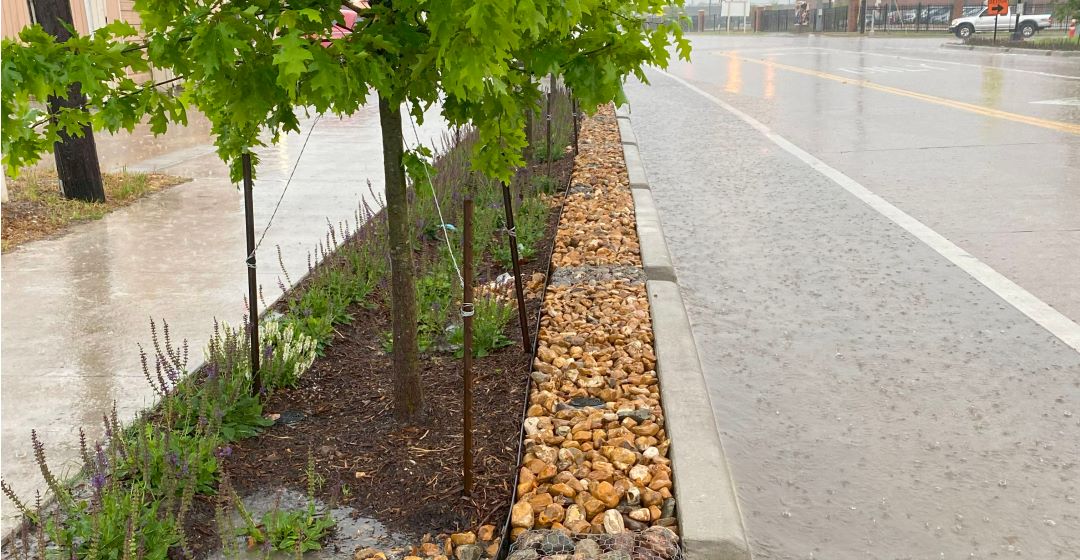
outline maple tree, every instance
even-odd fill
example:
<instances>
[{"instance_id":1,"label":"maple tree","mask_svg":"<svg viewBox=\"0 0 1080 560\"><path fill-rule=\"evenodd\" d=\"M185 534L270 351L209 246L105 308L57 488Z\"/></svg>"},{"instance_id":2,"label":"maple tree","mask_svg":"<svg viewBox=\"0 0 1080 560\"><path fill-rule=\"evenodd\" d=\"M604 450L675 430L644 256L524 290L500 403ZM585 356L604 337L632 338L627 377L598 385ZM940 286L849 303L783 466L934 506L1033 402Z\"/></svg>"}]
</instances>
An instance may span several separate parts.
<instances>
[{"instance_id":1,"label":"maple tree","mask_svg":"<svg viewBox=\"0 0 1080 560\"><path fill-rule=\"evenodd\" d=\"M689 46L676 22L646 29L643 19L683 0L376 0L361 6L335 0L135 0L142 22L140 30L118 21L89 34L59 42L36 26L23 29L17 41L4 41L2 49L3 100L0 115L4 161L11 174L36 161L63 132L77 136L85 125L110 131L129 130L145 118L155 133L164 132L170 123L185 123L188 107L201 111L210 120L219 156L229 164L232 181L241 180L240 156L263 144L264 133L275 143L282 133L299 130L297 110L350 115L373 95L380 105L391 257L396 418L409 422L422 412L422 395L417 368L416 307L406 189L406 162L425 166L430 153L403 149L401 106L407 106L413 119L422 120L424 110L437 104L450 126L473 126L480 136L473 162L474 170L506 182L523 163L526 117L542 95L540 78L552 74L569 87L585 109L623 100L622 83L630 73L645 81L644 66L666 66L673 55L689 58ZM136 84L129 76L149 67L172 70L183 91L175 96L152 84ZM50 116L39 106L42 99L65 94L72 83L81 82L86 105L61 108ZM358 14L351 33L329 40L344 7Z\"/></svg>"}]
</instances>

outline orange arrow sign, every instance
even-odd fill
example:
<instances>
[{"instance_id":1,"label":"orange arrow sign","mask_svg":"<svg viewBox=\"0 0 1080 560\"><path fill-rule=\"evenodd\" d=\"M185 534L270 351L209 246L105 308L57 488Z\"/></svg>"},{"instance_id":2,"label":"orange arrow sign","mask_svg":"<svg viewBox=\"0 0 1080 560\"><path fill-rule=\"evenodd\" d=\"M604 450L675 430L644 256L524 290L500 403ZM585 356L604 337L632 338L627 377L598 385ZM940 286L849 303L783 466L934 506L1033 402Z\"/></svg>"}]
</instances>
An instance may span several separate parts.
<instances>
[{"instance_id":1,"label":"orange arrow sign","mask_svg":"<svg viewBox=\"0 0 1080 560\"><path fill-rule=\"evenodd\" d=\"M1007 15L1009 12L1009 7L1008 0L988 0L987 5L987 13L990 15Z\"/></svg>"}]
</instances>

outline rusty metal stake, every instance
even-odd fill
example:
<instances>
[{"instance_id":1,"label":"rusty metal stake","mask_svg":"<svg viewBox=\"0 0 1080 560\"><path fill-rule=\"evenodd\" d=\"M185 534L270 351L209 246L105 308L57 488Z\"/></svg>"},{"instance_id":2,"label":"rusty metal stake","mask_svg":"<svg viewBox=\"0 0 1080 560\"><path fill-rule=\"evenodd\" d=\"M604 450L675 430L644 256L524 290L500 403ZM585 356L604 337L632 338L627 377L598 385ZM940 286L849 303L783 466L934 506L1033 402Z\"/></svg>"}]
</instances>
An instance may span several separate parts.
<instances>
[{"instance_id":1,"label":"rusty metal stake","mask_svg":"<svg viewBox=\"0 0 1080 560\"><path fill-rule=\"evenodd\" d=\"M259 375L260 363L260 353L258 322L256 262L255 253L256 248L255 241L253 206L253 186L251 157L249 153L243 153L241 157L244 191L245 217L247 256L249 323L249 339L252 382L252 395L258 395L262 388L261 376Z\"/></svg>"},{"instance_id":2,"label":"rusty metal stake","mask_svg":"<svg viewBox=\"0 0 1080 560\"><path fill-rule=\"evenodd\" d=\"M526 353L530 352L529 344L529 331L525 303L521 270L519 259L518 244L514 221L510 187L506 182L502 182L502 188L507 230L510 247L516 294L518 306L518 312L522 338L522 348Z\"/></svg>"},{"instance_id":3,"label":"rusty metal stake","mask_svg":"<svg viewBox=\"0 0 1080 560\"><path fill-rule=\"evenodd\" d=\"M471 496L473 483L473 455L472 446L473 402L472 387L473 383L472 368L472 348L474 304L473 297L473 222L473 199L467 196L464 200L463 231L463 300L461 312L463 320L463 375L464 395L463 432L464 436L463 455L463 492L465 496Z\"/></svg>"}]
</instances>

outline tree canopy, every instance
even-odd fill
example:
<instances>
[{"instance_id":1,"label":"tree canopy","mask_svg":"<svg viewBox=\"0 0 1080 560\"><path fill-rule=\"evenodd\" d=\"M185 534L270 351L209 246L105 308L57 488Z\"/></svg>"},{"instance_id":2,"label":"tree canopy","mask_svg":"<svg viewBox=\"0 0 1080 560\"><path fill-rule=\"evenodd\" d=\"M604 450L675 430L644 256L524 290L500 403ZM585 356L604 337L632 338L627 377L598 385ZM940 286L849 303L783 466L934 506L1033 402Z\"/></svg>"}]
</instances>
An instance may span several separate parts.
<instances>
[{"instance_id":1,"label":"tree canopy","mask_svg":"<svg viewBox=\"0 0 1080 560\"><path fill-rule=\"evenodd\" d=\"M472 125L481 136L473 166L479 171L505 181L522 162L525 112L541 95L539 78L550 73L561 78L587 108L622 99L622 83L630 73L642 78L645 65L667 66L672 50L688 58L689 46L674 23L645 29L643 19L683 0L375 0L361 7L336 0L136 0L135 5L143 20L140 31L122 22L114 22L89 35L58 42L35 25L22 30L18 41L4 41L2 49L2 116L4 161L10 173L37 160L57 140L60 129L76 135L84 124L115 132L147 120L155 134L165 131L169 123L185 123L187 108L194 107L209 117L219 155L231 164L233 180L240 180L239 155L262 143L263 132L276 140L282 132L298 130L297 108L346 115L355 111L373 92L396 104L408 102L419 121L425 108L440 102L443 115L451 125ZM86 109L66 108L51 118L39 107L48 95L62 95L77 81L88 99ZM130 76L153 67L173 72L183 91L177 97L151 84L137 84ZM332 26L342 20L342 6L359 13L352 32L330 41Z\"/></svg>"}]
</instances>

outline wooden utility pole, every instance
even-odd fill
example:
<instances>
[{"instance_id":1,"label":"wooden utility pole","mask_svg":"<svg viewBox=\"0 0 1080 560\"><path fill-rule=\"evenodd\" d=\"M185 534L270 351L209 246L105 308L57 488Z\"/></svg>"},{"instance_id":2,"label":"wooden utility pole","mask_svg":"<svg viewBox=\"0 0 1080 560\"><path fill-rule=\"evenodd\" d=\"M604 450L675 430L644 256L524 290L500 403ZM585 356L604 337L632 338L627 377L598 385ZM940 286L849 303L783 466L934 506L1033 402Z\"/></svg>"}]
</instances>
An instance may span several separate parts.
<instances>
[{"instance_id":1,"label":"wooden utility pole","mask_svg":"<svg viewBox=\"0 0 1080 560\"><path fill-rule=\"evenodd\" d=\"M83 126L81 137L74 137L63 131L60 132L60 140L54 144L55 164L63 193L66 198L94 202L105 202L105 195L93 132L91 126ZM46 32L55 37L58 43L65 41L72 36L64 24L74 26L69 0L30 0L36 20ZM64 108L83 109L86 100L81 91L81 84L75 82L70 87L66 98L50 96L47 100L49 112L53 115Z\"/></svg>"}]
</instances>

